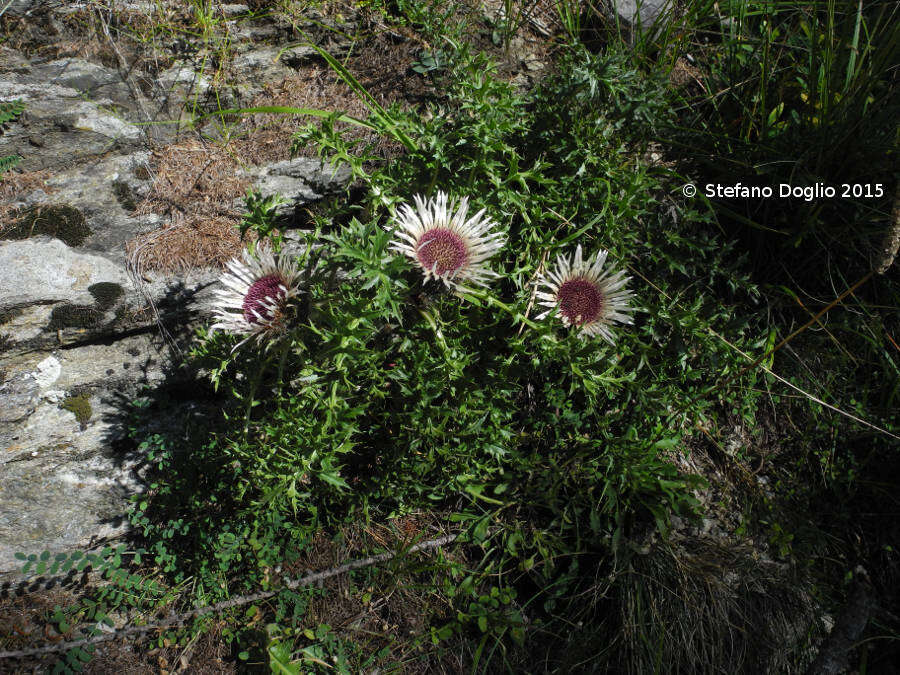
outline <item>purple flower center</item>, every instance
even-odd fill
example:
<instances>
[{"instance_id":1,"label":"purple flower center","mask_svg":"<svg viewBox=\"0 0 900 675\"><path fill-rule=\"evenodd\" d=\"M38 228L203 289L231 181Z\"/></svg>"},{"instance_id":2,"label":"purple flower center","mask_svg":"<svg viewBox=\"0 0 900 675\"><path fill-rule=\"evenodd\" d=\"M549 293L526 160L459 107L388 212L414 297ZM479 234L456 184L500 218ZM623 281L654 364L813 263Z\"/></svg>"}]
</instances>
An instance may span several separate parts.
<instances>
[{"instance_id":1,"label":"purple flower center","mask_svg":"<svg viewBox=\"0 0 900 675\"><path fill-rule=\"evenodd\" d=\"M597 285L584 279L575 279L564 282L558 289L557 298L560 313L572 324L578 326L594 321L602 313L604 306L604 298Z\"/></svg>"},{"instance_id":2,"label":"purple flower center","mask_svg":"<svg viewBox=\"0 0 900 675\"><path fill-rule=\"evenodd\" d=\"M463 237L447 228L434 228L424 233L416 246L416 255L421 265L428 271L433 271L438 276L456 272L466 263L468 251Z\"/></svg>"},{"instance_id":3,"label":"purple flower center","mask_svg":"<svg viewBox=\"0 0 900 675\"><path fill-rule=\"evenodd\" d=\"M260 324L259 320L254 312L258 312L262 317L271 319L270 310L265 307L264 302L268 300L279 300L286 295L281 277L273 274L258 279L251 285L243 300L242 309L245 320L252 324Z\"/></svg>"}]
</instances>

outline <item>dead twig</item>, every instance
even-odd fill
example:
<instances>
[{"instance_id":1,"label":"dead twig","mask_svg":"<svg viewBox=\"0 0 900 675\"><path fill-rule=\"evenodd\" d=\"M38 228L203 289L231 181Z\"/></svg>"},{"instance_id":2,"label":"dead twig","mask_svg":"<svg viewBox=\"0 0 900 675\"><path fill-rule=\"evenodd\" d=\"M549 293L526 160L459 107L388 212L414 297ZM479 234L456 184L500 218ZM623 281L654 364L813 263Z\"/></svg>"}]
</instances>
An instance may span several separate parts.
<instances>
[{"instance_id":1,"label":"dead twig","mask_svg":"<svg viewBox=\"0 0 900 675\"><path fill-rule=\"evenodd\" d=\"M280 589L241 596L179 614L172 613L165 619L140 626L128 626L111 632L76 640L26 649L0 652L0 659L9 659L48 654L131 636L182 624L187 620L215 613L275 596L284 588L293 589L303 586L309 586L348 572L392 560L402 554L409 554L441 547L454 541L458 535L451 534L413 545L406 549L399 551L381 553L364 559L355 560L326 570L306 575L298 579L289 581Z\"/></svg>"}]
</instances>

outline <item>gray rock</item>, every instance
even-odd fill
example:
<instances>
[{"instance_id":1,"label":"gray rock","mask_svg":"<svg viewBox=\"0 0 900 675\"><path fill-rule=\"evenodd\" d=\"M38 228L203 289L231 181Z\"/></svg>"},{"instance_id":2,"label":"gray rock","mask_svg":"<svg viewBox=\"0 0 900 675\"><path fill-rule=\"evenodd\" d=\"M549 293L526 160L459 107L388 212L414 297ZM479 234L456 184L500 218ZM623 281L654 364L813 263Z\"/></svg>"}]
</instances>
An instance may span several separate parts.
<instances>
[{"instance_id":1,"label":"gray rock","mask_svg":"<svg viewBox=\"0 0 900 675\"><path fill-rule=\"evenodd\" d=\"M233 41L240 44L247 43L252 44L262 42L282 40L290 37L289 27L281 26L271 22L258 20L248 21L241 21L229 20L226 25Z\"/></svg>"},{"instance_id":2,"label":"gray rock","mask_svg":"<svg viewBox=\"0 0 900 675\"><path fill-rule=\"evenodd\" d=\"M13 75L13 79L0 79L0 102L21 99L25 105L25 112L9 126L8 131L0 137L0 156L17 154L23 157L18 167L24 171L43 169L62 169L81 161L107 154L112 150L133 148L141 145L144 138L142 131L120 112L115 111L111 100L85 101L75 89L54 84L21 81L25 76Z\"/></svg>"},{"instance_id":3,"label":"gray rock","mask_svg":"<svg viewBox=\"0 0 900 675\"><path fill-rule=\"evenodd\" d=\"M95 542L122 534L126 528L122 509L129 496L138 490L135 483L113 458L85 453L79 446L62 441L36 448L27 459L7 460L3 467L4 479L0 494L4 507L0 514L0 577L16 572L22 565L14 557L16 552L33 553L49 550L53 553L91 548ZM47 418L47 424L57 424L59 429L78 434L78 424L68 418L72 415L56 408Z\"/></svg>"},{"instance_id":4,"label":"gray rock","mask_svg":"<svg viewBox=\"0 0 900 675\"><path fill-rule=\"evenodd\" d=\"M31 65L27 58L20 52L0 44L0 73L5 73L9 72L16 73L26 73L31 69Z\"/></svg>"},{"instance_id":5,"label":"gray rock","mask_svg":"<svg viewBox=\"0 0 900 675\"><path fill-rule=\"evenodd\" d=\"M158 225L158 216L130 216L140 200L148 193L152 183L149 172L150 152L140 151L124 155L114 156L74 169L61 172L46 181L53 190L52 202L69 205L78 209L84 214L91 233L80 246L85 249L95 251L124 266L125 262L125 244L138 235Z\"/></svg>"},{"instance_id":6,"label":"gray rock","mask_svg":"<svg viewBox=\"0 0 900 675\"><path fill-rule=\"evenodd\" d=\"M16 569L15 552L60 551L87 548L95 539L115 536L125 531L124 513L130 496L142 490L140 458L117 450L125 433L124 402L138 396L141 385L159 385L170 360L155 334L121 336L110 344L90 344L57 351L47 356L42 353L24 354L5 360L0 391L0 474L0 577ZM73 412L65 408L67 400L75 394L86 398L90 407L86 419L79 420Z\"/></svg>"},{"instance_id":7,"label":"gray rock","mask_svg":"<svg viewBox=\"0 0 900 675\"><path fill-rule=\"evenodd\" d=\"M151 189L151 158L147 145L145 101L118 71L81 59L41 61L0 45L0 101L23 99L27 110L0 135L0 155L20 154L20 170L51 169L45 186L14 197L13 209L44 208L46 233L23 239L0 239L0 476L0 578L19 568L13 553L85 549L98 540L123 534L129 497L143 490L141 458L122 452L127 404L145 388L168 383L197 326L209 322L208 305L220 272L212 268L177 274L147 273L134 279L128 270L124 244L162 224L159 214L136 215L134 207ZM289 200L282 213L292 216L298 206L340 191L351 178L346 168L336 173L317 160L302 158L249 169L246 173L265 196L278 192ZM318 55L312 47L269 47L235 33L235 68L245 77L244 91L257 91L269 79L279 79ZM166 111L165 98L180 107L186 99L230 106L229 94L198 75L200 67L184 61L162 72L154 85L155 111ZM257 19L226 24L281 45L292 39L293 26ZM31 10L58 16L91 4L14 0L17 17ZM178 429L186 411L204 404L191 401L161 410L147 425ZM65 213L77 214L81 235L73 239L59 226ZM320 33L313 35L337 55L345 47ZM287 247L303 248L303 237L292 231ZM246 13L246 6L228 6L225 17ZM127 7L153 9L154 3L128 2ZM73 411L73 397L82 403L80 418Z\"/></svg>"},{"instance_id":8,"label":"gray rock","mask_svg":"<svg viewBox=\"0 0 900 675\"><path fill-rule=\"evenodd\" d=\"M0 425L24 420L34 412L40 393L39 384L31 377L23 377L13 380L3 381L0 385ZM4 377L10 377L4 368Z\"/></svg>"},{"instance_id":9,"label":"gray rock","mask_svg":"<svg viewBox=\"0 0 900 675\"><path fill-rule=\"evenodd\" d=\"M236 77L244 98L250 98L260 92L266 82L278 81L292 74L312 60L321 59L321 54L311 45L273 45L236 53L231 63L231 70ZM330 40L322 46L333 56L340 58L348 52L350 44L347 40Z\"/></svg>"},{"instance_id":10,"label":"gray rock","mask_svg":"<svg viewBox=\"0 0 900 675\"><path fill-rule=\"evenodd\" d=\"M232 70L241 78L252 82L260 83L281 78L290 73L290 69L282 62L282 56L283 48L276 46L255 49L235 55L231 63Z\"/></svg>"},{"instance_id":11,"label":"gray rock","mask_svg":"<svg viewBox=\"0 0 900 675\"><path fill-rule=\"evenodd\" d=\"M80 246L96 251L124 265L124 244L136 236L158 225L159 217L153 214L131 215L137 205L149 192L152 182L150 172L150 152L139 151L130 154L109 157L71 170L58 172L46 181L49 190L38 189L21 195L10 202L11 207L21 209L43 205L62 205L77 209L85 218L91 233Z\"/></svg>"},{"instance_id":12,"label":"gray rock","mask_svg":"<svg viewBox=\"0 0 900 675\"><path fill-rule=\"evenodd\" d=\"M16 302L1 311L11 312L12 316L0 324L0 344L5 355L10 353L33 348L42 344L53 345L54 340L49 331L52 323L53 310L57 302L29 304Z\"/></svg>"},{"instance_id":13,"label":"gray rock","mask_svg":"<svg viewBox=\"0 0 900 675\"><path fill-rule=\"evenodd\" d=\"M199 73L193 64L188 61L181 60L176 62L170 67L158 74L156 78L156 83L161 95L177 101L192 100L196 98L204 100L212 94L212 85L208 78Z\"/></svg>"},{"instance_id":14,"label":"gray rock","mask_svg":"<svg viewBox=\"0 0 900 675\"><path fill-rule=\"evenodd\" d=\"M0 461L4 478L0 492L0 576L16 569L15 552L21 551L29 553L49 549L55 552L89 547L93 539L116 535L124 530L123 507L128 497L142 488L134 473L136 459L118 456L111 446L121 434L121 423L115 420L115 409L92 396L88 399L92 407L90 420L85 424L78 421L73 413L49 401L37 399L30 415L14 424L0 424L0 446L6 448Z\"/></svg>"},{"instance_id":15,"label":"gray rock","mask_svg":"<svg viewBox=\"0 0 900 675\"><path fill-rule=\"evenodd\" d=\"M326 196L339 193L347 184L352 176L348 167L343 166L336 170L317 159L305 158L297 158L248 169L243 173L253 179L253 188L258 191L265 197L279 193L287 202L277 209L280 216L293 217L298 207ZM239 206L243 200L235 200L235 206Z\"/></svg>"},{"instance_id":16,"label":"gray rock","mask_svg":"<svg viewBox=\"0 0 900 675\"><path fill-rule=\"evenodd\" d=\"M143 333L160 337L173 347L190 339L194 330L208 319L207 307L220 272L214 269L200 269L187 274L148 273L145 279L133 280L123 267L98 254L70 248L58 240L42 237L22 241L6 242L0 248L0 311L6 314L0 322L0 351L5 357L29 354L62 347L68 350L104 343L116 344L132 335ZM127 380L137 376L139 372L122 374ZM13 288L9 282L17 278L20 284Z\"/></svg>"},{"instance_id":17,"label":"gray rock","mask_svg":"<svg viewBox=\"0 0 900 675\"><path fill-rule=\"evenodd\" d=\"M82 304L93 302L88 287L101 282L112 282L130 286L130 281L124 269L101 256L82 252L67 246L60 240L47 237L36 237L30 239L0 242L0 308L63 301Z\"/></svg>"},{"instance_id":18,"label":"gray rock","mask_svg":"<svg viewBox=\"0 0 900 675\"><path fill-rule=\"evenodd\" d=\"M36 237L18 241L0 242L0 310L8 315L0 325L0 338L5 355L59 346L61 342L75 342L122 331L125 322L117 317L125 315L126 308L142 304L124 268L102 256L70 248L61 241L47 237Z\"/></svg>"},{"instance_id":19,"label":"gray rock","mask_svg":"<svg viewBox=\"0 0 900 675\"><path fill-rule=\"evenodd\" d=\"M117 0L115 9L121 12L129 11L152 15L154 11L159 10L159 3L155 0ZM56 0L56 5L55 10L62 14L68 14L80 11L97 9L91 0L81 2L77 2L70 0L63 2Z\"/></svg>"},{"instance_id":20,"label":"gray rock","mask_svg":"<svg viewBox=\"0 0 900 675\"><path fill-rule=\"evenodd\" d=\"M131 107L133 103L130 89L117 71L77 58L68 58L32 66L28 73L28 78L31 82L62 86L75 90L83 99L90 100L108 99L119 105Z\"/></svg>"},{"instance_id":21,"label":"gray rock","mask_svg":"<svg viewBox=\"0 0 900 675\"><path fill-rule=\"evenodd\" d=\"M634 27L640 26L646 29L651 27L671 5L671 0L612 0L613 7L619 18Z\"/></svg>"},{"instance_id":22,"label":"gray rock","mask_svg":"<svg viewBox=\"0 0 900 675\"><path fill-rule=\"evenodd\" d=\"M223 15L230 18L236 16L245 15L249 13L251 9L245 4L230 3L226 4L222 4L218 6L219 10L223 13Z\"/></svg>"},{"instance_id":23,"label":"gray rock","mask_svg":"<svg viewBox=\"0 0 900 675\"><path fill-rule=\"evenodd\" d=\"M36 365L36 370L30 375L41 390L48 390L59 378L62 371L62 367L58 359L51 355Z\"/></svg>"}]
</instances>

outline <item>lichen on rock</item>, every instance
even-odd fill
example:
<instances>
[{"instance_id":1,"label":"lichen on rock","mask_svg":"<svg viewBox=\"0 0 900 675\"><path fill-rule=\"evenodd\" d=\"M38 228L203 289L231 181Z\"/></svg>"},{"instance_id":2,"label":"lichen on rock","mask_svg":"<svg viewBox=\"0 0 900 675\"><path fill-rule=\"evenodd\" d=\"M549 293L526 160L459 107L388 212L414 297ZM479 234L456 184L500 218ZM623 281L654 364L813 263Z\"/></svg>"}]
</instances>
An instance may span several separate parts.
<instances>
[{"instance_id":1,"label":"lichen on rock","mask_svg":"<svg viewBox=\"0 0 900 675\"><path fill-rule=\"evenodd\" d=\"M103 310L113 307L124 296L124 289L120 284L112 282L98 282L88 287L88 292L93 296L97 308Z\"/></svg>"},{"instance_id":2,"label":"lichen on rock","mask_svg":"<svg viewBox=\"0 0 900 675\"><path fill-rule=\"evenodd\" d=\"M38 205L14 212L13 218L14 226L3 231L2 237L8 239L26 239L36 235L47 235L61 240L69 246L80 246L92 233L91 229L87 226L85 216L80 210L68 205Z\"/></svg>"},{"instance_id":3,"label":"lichen on rock","mask_svg":"<svg viewBox=\"0 0 900 675\"><path fill-rule=\"evenodd\" d=\"M87 394L82 394L68 397L60 406L63 409L73 413L83 430L85 428L93 413L89 398Z\"/></svg>"}]
</instances>

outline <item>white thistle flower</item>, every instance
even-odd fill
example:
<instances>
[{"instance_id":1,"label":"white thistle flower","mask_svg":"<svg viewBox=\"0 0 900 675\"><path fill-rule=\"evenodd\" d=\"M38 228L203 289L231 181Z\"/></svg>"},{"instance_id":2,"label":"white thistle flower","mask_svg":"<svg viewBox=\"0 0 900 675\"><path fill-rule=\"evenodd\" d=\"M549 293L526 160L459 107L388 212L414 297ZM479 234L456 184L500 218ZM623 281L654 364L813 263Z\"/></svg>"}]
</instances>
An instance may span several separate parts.
<instances>
[{"instance_id":1,"label":"white thistle flower","mask_svg":"<svg viewBox=\"0 0 900 675\"><path fill-rule=\"evenodd\" d=\"M631 277L624 277L624 271L602 270L607 258L607 251L601 250L591 259L583 260L582 249L578 244L573 260L564 255L557 256L555 270L549 270L540 276L536 283L545 286L550 292L538 291L536 295L541 305L550 308L535 318L541 319L556 310L565 325L579 328L583 337L600 336L613 345L614 337L610 327L614 323L632 324L631 308L628 303L634 294L623 288Z\"/></svg>"},{"instance_id":2,"label":"white thistle flower","mask_svg":"<svg viewBox=\"0 0 900 675\"><path fill-rule=\"evenodd\" d=\"M243 253L243 261L236 258L226 264L227 270L218 281L226 288L215 290L212 308L216 321L210 331L221 330L247 337L237 345L235 350L249 340L254 339L260 344L274 339L284 334L290 315L290 304L300 292L298 267L286 256L275 256L266 244L257 245L255 256L245 249Z\"/></svg>"},{"instance_id":3,"label":"white thistle flower","mask_svg":"<svg viewBox=\"0 0 900 675\"><path fill-rule=\"evenodd\" d=\"M499 276L487 267L486 261L500 249L506 241L504 233L488 231L496 224L485 213L484 209L467 219L468 207L468 197L463 197L458 203L454 200L448 204L448 195L439 191L435 197L427 201L419 195L414 196L415 208L405 204L401 205L396 216L395 239L390 248L408 256L420 266L426 278L440 279L449 287L459 289L464 281L485 286L485 279Z\"/></svg>"}]
</instances>

